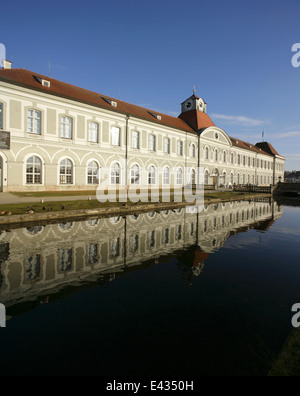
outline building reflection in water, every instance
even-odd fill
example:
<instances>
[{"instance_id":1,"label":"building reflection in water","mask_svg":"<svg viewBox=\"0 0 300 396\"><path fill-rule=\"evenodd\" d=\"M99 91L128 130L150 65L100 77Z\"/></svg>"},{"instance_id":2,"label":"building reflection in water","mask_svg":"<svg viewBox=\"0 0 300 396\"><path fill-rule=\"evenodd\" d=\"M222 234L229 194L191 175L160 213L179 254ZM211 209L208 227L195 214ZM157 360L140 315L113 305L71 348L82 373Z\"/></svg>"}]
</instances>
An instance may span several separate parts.
<instances>
[{"instance_id":1,"label":"building reflection in water","mask_svg":"<svg viewBox=\"0 0 300 396\"><path fill-rule=\"evenodd\" d=\"M200 275L210 254L221 248L230 235L253 228L265 232L276 219L282 216L282 209L274 202L263 200L258 202L248 201L227 203L206 206L199 214L191 208L190 210L180 209L119 217L95 219L79 222L67 222L59 224L16 229L9 231L2 231L0 238L0 302L8 307L27 301L47 301L50 295L57 294L67 286L76 286L89 282L110 281L123 272L133 267L138 268L146 263L159 263L159 258L178 252L178 265L190 284L193 277Z\"/></svg>"}]
</instances>

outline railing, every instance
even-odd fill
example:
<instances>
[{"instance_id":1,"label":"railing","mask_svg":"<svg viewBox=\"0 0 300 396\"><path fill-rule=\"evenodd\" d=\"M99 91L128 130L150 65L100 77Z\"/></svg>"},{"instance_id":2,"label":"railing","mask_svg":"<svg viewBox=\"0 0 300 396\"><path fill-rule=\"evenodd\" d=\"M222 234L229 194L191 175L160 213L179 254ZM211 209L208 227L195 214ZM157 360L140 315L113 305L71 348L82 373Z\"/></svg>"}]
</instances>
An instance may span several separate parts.
<instances>
[{"instance_id":1,"label":"railing","mask_svg":"<svg viewBox=\"0 0 300 396\"><path fill-rule=\"evenodd\" d=\"M233 187L233 191L240 192L249 192L266 193L271 194L273 191L273 187L272 185L268 186L264 186L246 185L234 185Z\"/></svg>"}]
</instances>

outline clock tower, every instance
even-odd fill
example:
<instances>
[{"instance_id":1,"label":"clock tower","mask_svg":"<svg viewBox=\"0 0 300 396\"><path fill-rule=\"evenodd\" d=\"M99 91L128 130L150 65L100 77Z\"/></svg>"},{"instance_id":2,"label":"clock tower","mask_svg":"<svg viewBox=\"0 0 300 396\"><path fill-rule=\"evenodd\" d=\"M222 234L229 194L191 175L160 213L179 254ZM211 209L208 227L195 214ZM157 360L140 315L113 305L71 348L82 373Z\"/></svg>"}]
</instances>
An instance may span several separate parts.
<instances>
[{"instance_id":1,"label":"clock tower","mask_svg":"<svg viewBox=\"0 0 300 396\"><path fill-rule=\"evenodd\" d=\"M194 89L193 95L184 101L181 105L181 113L178 117L183 120L191 127L197 132L205 128L211 127L215 125L208 115L207 112L207 103L203 99L196 96Z\"/></svg>"},{"instance_id":2,"label":"clock tower","mask_svg":"<svg viewBox=\"0 0 300 396\"><path fill-rule=\"evenodd\" d=\"M207 104L203 99L196 96L194 92L193 95L189 98L184 101L181 105L181 111L182 113L187 112L192 110L196 110L206 113L207 109Z\"/></svg>"}]
</instances>

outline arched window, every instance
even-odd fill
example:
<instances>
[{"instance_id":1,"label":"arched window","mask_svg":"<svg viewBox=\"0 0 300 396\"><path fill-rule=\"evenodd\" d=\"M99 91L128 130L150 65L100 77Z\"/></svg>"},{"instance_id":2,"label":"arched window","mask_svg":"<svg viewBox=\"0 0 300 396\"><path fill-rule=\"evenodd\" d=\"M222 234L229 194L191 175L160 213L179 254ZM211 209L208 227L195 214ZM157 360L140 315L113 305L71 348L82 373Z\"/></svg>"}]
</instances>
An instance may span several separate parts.
<instances>
[{"instance_id":1,"label":"arched window","mask_svg":"<svg viewBox=\"0 0 300 396\"><path fill-rule=\"evenodd\" d=\"M148 174L148 181L149 185L153 185L156 184L156 170L154 166L150 166Z\"/></svg>"},{"instance_id":2,"label":"arched window","mask_svg":"<svg viewBox=\"0 0 300 396\"><path fill-rule=\"evenodd\" d=\"M111 168L111 183L112 185L117 184L118 186L121 182L121 172L120 165L118 163L114 163Z\"/></svg>"},{"instance_id":3,"label":"arched window","mask_svg":"<svg viewBox=\"0 0 300 396\"><path fill-rule=\"evenodd\" d=\"M237 184L240 185L240 174L238 174L237 177Z\"/></svg>"},{"instance_id":4,"label":"arched window","mask_svg":"<svg viewBox=\"0 0 300 396\"><path fill-rule=\"evenodd\" d=\"M223 181L225 187L227 180L227 176L226 171L223 171L223 176L222 174L223 177Z\"/></svg>"},{"instance_id":5,"label":"arched window","mask_svg":"<svg viewBox=\"0 0 300 396\"><path fill-rule=\"evenodd\" d=\"M65 159L61 161L60 166L60 184L72 184L73 182L73 166L72 161L68 159Z\"/></svg>"},{"instance_id":6,"label":"arched window","mask_svg":"<svg viewBox=\"0 0 300 396\"><path fill-rule=\"evenodd\" d=\"M216 158L214 158L216 162L218 161L219 157L218 150L215 150L214 157Z\"/></svg>"},{"instance_id":7,"label":"arched window","mask_svg":"<svg viewBox=\"0 0 300 396\"><path fill-rule=\"evenodd\" d=\"M209 184L209 172L207 169L204 174L204 184L207 185Z\"/></svg>"},{"instance_id":8,"label":"arched window","mask_svg":"<svg viewBox=\"0 0 300 396\"><path fill-rule=\"evenodd\" d=\"M244 173L243 178L243 183L245 186L246 182L246 177Z\"/></svg>"},{"instance_id":9,"label":"arched window","mask_svg":"<svg viewBox=\"0 0 300 396\"><path fill-rule=\"evenodd\" d=\"M130 180L131 178L131 184L140 184L140 169L138 165L136 164L131 167Z\"/></svg>"},{"instance_id":10,"label":"arched window","mask_svg":"<svg viewBox=\"0 0 300 396\"><path fill-rule=\"evenodd\" d=\"M129 241L129 247L130 253L133 253L137 251L138 249L138 245L139 239L138 235L131 235Z\"/></svg>"},{"instance_id":11,"label":"arched window","mask_svg":"<svg viewBox=\"0 0 300 396\"><path fill-rule=\"evenodd\" d=\"M231 185L235 184L234 183L234 173L231 173Z\"/></svg>"},{"instance_id":12,"label":"arched window","mask_svg":"<svg viewBox=\"0 0 300 396\"><path fill-rule=\"evenodd\" d=\"M90 184L99 184L99 167L96 161L90 161L88 164L88 172L87 183Z\"/></svg>"},{"instance_id":13,"label":"arched window","mask_svg":"<svg viewBox=\"0 0 300 396\"><path fill-rule=\"evenodd\" d=\"M38 157L34 156L32 156L27 160L26 165L26 184L41 184L42 182L42 162Z\"/></svg>"},{"instance_id":14,"label":"arched window","mask_svg":"<svg viewBox=\"0 0 300 396\"><path fill-rule=\"evenodd\" d=\"M163 172L163 184L165 185L169 185L170 183L170 169L168 167L164 167Z\"/></svg>"},{"instance_id":15,"label":"arched window","mask_svg":"<svg viewBox=\"0 0 300 396\"><path fill-rule=\"evenodd\" d=\"M196 171L193 169L192 168L190 175L190 182L192 185L196 184Z\"/></svg>"},{"instance_id":16,"label":"arched window","mask_svg":"<svg viewBox=\"0 0 300 396\"><path fill-rule=\"evenodd\" d=\"M205 147L204 152L204 156L205 160L209 160L209 151L208 147Z\"/></svg>"},{"instance_id":17,"label":"arched window","mask_svg":"<svg viewBox=\"0 0 300 396\"><path fill-rule=\"evenodd\" d=\"M194 158L196 157L196 149L194 144L191 144L190 149L190 156Z\"/></svg>"},{"instance_id":18,"label":"arched window","mask_svg":"<svg viewBox=\"0 0 300 396\"><path fill-rule=\"evenodd\" d=\"M183 183L183 172L181 168L178 168L177 173L176 181L178 185L182 185Z\"/></svg>"}]
</instances>

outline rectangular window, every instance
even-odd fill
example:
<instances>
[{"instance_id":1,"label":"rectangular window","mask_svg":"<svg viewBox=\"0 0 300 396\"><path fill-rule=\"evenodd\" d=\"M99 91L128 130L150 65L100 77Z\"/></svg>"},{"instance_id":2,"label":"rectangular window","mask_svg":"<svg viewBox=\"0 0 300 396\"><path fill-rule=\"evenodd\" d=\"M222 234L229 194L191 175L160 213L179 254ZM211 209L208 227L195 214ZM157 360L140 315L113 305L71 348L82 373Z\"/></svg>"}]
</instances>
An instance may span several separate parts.
<instances>
[{"instance_id":1,"label":"rectangular window","mask_svg":"<svg viewBox=\"0 0 300 396\"><path fill-rule=\"evenodd\" d=\"M41 112L36 110L28 110L27 113L27 131L30 133L34 133L40 135L41 133Z\"/></svg>"},{"instance_id":2,"label":"rectangular window","mask_svg":"<svg viewBox=\"0 0 300 396\"><path fill-rule=\"evenodd\" d=\"M98 143L98 141L99 125L97 123L93 122L89 122L89 142Z\"/></svg>"},{"instance_id":3,"label":"rectangular window","mask_svg":"<svg viewBox=\"0 0 300 396\"><path fill-rule=\"evenodd\" d=\"M183 142L179 141L178 144L178 154L179 156L183 156Z\"/></svg>"},{"instance_id":4,"label":"rectangular window","mask_svg":"<svg viewBox=\"0 0 300 396\"><path fill-rule=\"evenodd\" d=\"M139 149L140 145L140 136L139 132L135 131L133 131L132 134L132 148L137 149Z\"/></svg>"},{"instance_id":5,"label":"rectangular window","mask_svg":"<svg viewBox=\"0 0 300 396\"><path fill-rule=\"evenodd\" d=\"M116 127L112 127L112 145L115 146L120 146L120 128Z\"/></svg>"},{"instance_id":6,"label":"rectangular window","mask_svg":"<svg viewBox=\"0 0 300 396\"><path fill-rule=\"evenodd\" d=\"M3 105L4 104L0 103L0 129L3 129Z\"/></svg>"},{"instance_id":7,"label":"rectangular window","mask_svg":"<svg viewBox=\"0 0 300 396\"><path fill-rule=\"evenodd\" d=\"M169 138L165 138L164 141L164 153L169 154L170 154L170 140Z\"/></svg>"},{"instance_id":8,"label":"rectangular window","mask_svg":"<svg viewBox=\"0 0 300 396\"><path fill-rule=\"evenodd\" d=\"M156 151L156 139L155 135L150 135L149 138L149 151Z\"/></svg>"},{"instance_id":9,"label":"rectangular window","mask_svg":"<svg viewBox=\"0 0 300 396\"><path fill-rule=\"evenodd\" d=\"M72 123L72 118L64 116L62 116L61 119L61 137L67 139L72 139L72 128L73 121Z\"/></svg>"}]
</instances>

